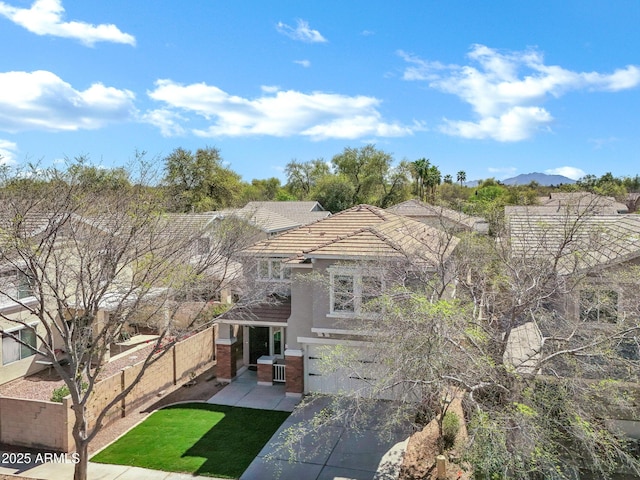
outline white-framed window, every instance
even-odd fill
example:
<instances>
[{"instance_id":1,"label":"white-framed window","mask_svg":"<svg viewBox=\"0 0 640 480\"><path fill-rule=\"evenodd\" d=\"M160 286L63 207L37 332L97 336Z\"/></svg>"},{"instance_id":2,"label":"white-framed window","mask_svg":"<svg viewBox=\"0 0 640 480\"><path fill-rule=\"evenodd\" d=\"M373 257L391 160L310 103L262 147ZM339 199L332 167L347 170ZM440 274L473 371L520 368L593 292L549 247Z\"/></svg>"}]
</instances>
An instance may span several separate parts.
<instances>
[{"instance_id":1,"label":"white-framed window","mask_svg":"<svg viewBox=\"0 0 640 480\"><path fill-rule=\"evenodd\" d=\"M0 303L2 303L2 297L6 301L10 298L21 300L33 296L33 282L31 277L30 277L24 272L15 268L11 269L0 271L0 298Z\"/></svg>"},{"instance_id":2,"label":"white-framed window","mask_svg":"<svg viewBox=\"0 0 640 480\"><path fill-rule=\"evenodd\" d=\"M263 258L258 260L258 279L262 281L277 281L286 282L290 281L290 276L291 270L283 263L281 258Z\"/></svg>"},{"instance_id":3,"label":"white-framed window","mask_svg":"<svg viewBox=\"0 0 640 480\"><path fill-rule=\"evenodd\" d=\"M27 345L24 345L11 336L4 333L2 335L2 364L6 365L29 357L35 355L35 350L37 342L37 338L34 330L23 326L22 328L9 332Z\"/></svg>"},{"instance_id":4,"label":"white-framed window","mask_svg":"<svg viewBox=\"0 0 640 480\"><path fill-rule=\"evenodd\" d=\"M580 293L580 321L603 322L610 322L615 323L618 318L618 304L619 296L617 291L611 289L594 287L582 290Z\"/></svg>"},{"instance_id":5,"label":"white-framed window","mask_svg":"<svg viewBox=\"0 0 640 480\"><path fill-rule=\"evenodd\" d=\"M347 316L364 315L375 312L378 309L374 302L382 293L384 286L383 279L381 273L340 268L330 269L330 314L340 316Z\"/></svg>"}]
</instances>

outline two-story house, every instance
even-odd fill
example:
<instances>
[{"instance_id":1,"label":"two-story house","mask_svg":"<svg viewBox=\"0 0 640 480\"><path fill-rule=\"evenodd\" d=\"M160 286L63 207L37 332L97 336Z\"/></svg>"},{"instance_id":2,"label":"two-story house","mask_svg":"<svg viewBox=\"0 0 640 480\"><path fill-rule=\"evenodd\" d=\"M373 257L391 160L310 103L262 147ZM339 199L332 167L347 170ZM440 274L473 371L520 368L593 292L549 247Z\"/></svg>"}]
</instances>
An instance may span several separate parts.
<instances>
[{"instance_id":1,"label":"two-story house","mask_svg":"<svg viewBox=\"0 0 640 480\"><path fill-rule=\"evenodd\" d=\"M628 327L630 334L620 340L619 347L630 361L640 361L640 335L633 329L640 321L640 295L638 291L637 270L640 266L640 215L622 215L603 208L600 199L590 196L581 198L581 203L566 205L549 211L542 207L507 207L508 242L513 256L531 262L548 259L548 269L560 278L562 287L546 300L547 309L559 319L539 329L532 322L524 323L511 338L515 350L519 352L513 359L514 366L532 367L536 365L544 345L544 336L566 336L577 340L614 330L618 331Z\"/></svg>"},{"instance_id":2,"label":"two-story house","mask_svg":"<svg viewBox=\"0 0 640 480\"><path fill-rule=\"evenodd\" d=\"M317 222L288 231L257 243L244 251L247 260L244 274L254 279L255 290L263 290L273 301L258 302L229 312L218 319L217 359L218 379L232 381L240 368L257 367L259 380L266 380L260 371L265 364L267 373L274 366L274 381L285 381L287 394L298 395L309 392L331 393L346 388L356 388L359 378L350 378L346 372L337 371L327 375L319 366L324 346L343 345L363 354L362 364L366 366L366 336L363 332L362 320L375 320L375 315L384 315L384 311L370 312L366 305L399 278L411 278L411 272L430 272L434 275L445 275L447 263L459 240L455 237L423 223L373 206L359 205Z\"/></svg>"}]
</instances>

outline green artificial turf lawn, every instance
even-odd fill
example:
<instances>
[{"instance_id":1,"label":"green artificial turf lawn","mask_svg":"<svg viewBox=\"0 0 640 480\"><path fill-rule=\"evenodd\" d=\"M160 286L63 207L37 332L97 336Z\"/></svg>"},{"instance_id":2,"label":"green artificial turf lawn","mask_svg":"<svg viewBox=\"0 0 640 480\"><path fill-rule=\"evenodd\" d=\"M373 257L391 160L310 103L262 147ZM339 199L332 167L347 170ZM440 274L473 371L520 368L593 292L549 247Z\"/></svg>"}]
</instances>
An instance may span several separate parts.
<instances>
[{"instance_id":1,"label":"green artificial turf lawn","mask_svg":"<svg viewBox=\"0 0 640 480\"><path fill-rule=\"evenodd\" d=\"M285 419L289 416L288 412L273 411L197 403L190 403L171 406L157 411L114 443L93 457L92 462L126 465L175 472L184 472L200 475L227 478L238 478L245 470Z\"/></svg>"}]
</instances>

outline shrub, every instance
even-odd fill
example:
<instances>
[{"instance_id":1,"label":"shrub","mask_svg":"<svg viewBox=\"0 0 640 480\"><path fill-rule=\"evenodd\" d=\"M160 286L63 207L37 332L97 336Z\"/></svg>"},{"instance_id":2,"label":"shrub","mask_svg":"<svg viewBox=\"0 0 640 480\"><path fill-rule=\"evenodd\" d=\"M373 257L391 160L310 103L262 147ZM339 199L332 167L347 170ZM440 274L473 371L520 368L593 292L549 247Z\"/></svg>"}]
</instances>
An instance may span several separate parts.
<instances>
[{"instance_id":1,"label":"shrub","mask_svg":"<svg viewBox=\"0 0 640 480\"><path fill-rule=\"evenodd\" d=\"M52 395L50 401L60 403L62 403L63 399L70 394L69 387L65 384L53 390ZM81 389L82 387L82 392L86 391L89 385L85 382L82 382Z\"/></svg>"},{"instance_id":2,"label":"shrub","mask_svg":"<svg viewBox=\"0 0 640 480\"><path fill-rule=\"evenodd\" d=\"M453 412L447 412L444 416L442 423L443 441L445 449L452 448L455 442L456 437L460 428L460 420L457 414Z\"/></svg>"}]
</instances>

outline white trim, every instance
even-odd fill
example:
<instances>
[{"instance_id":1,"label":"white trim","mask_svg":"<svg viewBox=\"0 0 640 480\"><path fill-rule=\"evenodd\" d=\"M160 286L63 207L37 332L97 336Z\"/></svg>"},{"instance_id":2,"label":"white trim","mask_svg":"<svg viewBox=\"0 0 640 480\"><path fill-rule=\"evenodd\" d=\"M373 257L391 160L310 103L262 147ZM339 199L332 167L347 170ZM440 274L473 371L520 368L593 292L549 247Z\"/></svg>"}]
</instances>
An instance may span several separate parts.
<instances>
[{"instance_id":1,"label":"white trim","mask_svg":"<svg viewBox=\"0 0 640 480\"><path fill-rule=\"evenodd\" d=\"M302 357L305 355L304 354L303 350L299 349L286 349L285 352L285 359L287 356L294 357Z\"/></svg>"},{"instance_id":2,"label":"white trim","mask_svg":"<svg viewBox=\"0 0 640 480\"><path fill-rule=\"evenodd\" d=\"M4 329L1 333L8 334L12 334L18 331L25 329L29 327L33 328L41 322L37 320L35 321L29 322L25 322L26 325L21 324L17 323L15 327L12 327L8 329ZM11 320L7 320L5 321L9 321Z\"/></svg>"},{"instance_id":3,"label":"white trim","mask_svg":"<svg viewBox=\"0 0 640 480\"><path fill-rule=\"evenodd\" d=\"M21 311L37 304L38 302L35 296L30 296L23 299L22 298L19 302L11 301L4 304L0 304L0 313L5 314L9 314Z\"/></svg>"},{"instance_id":4,"label":"white trim","mask_svg":"<svg viewBox=\"0 0 640 480\"><path fill-rule=\"evenodd\" d=\"M232 337L228 339L224 338L220 338L216 339L216 345L226 345L230 346L236 343L237 342L237 338L236 337Z\"/></svg>"},{"instance_id":5,"label":"white trim","mask_svg":"<svg viewBox=\"0 0 640 480\"><path fill-rule=\"evenodd\" d=\"M267 365L273 365L275 360L275 356L268 356L264 355L257 359L257 363L258 365L262 364Z\"/></svg>"},{"instance_id":6,"label":"white trim","mask_svg":"<svg viewBox=\"0 0 640 480\"><path fill-rule=\"evenodd\" d=\"M369 260L374 261L386 258L390 258L390 259L398 257L406 258L405 256L398 254L397 256L387 255L376 256L366 255L352 256L329 254L324 255L322 254L302 254L307 258L314 260L345 260L356 261Z\"/></svg>"},{"instance_id":7,"label":"white trim","mask_svg":"<svg viewBox=\"0 0 640 480\"><path fill-rule=\"evenodd\" d=\"M312 333L323 334L351 335L363 336L367 336L373 334L370 332L365 332L356 330L352 330L331 328L311 328Z\"/></svg>"},{"instance_id":8,"label":"white trim","mask_svg":"<svg viewBox=\"0 0 640 480\"><path fill-rule=\"evenodd\" d=\"M289 265L292 270L295 269L312 269L313 265L309 263L298 263L294 261L290 262L292 263L286 263L284 264Z\"/></svg>"},{"instance_id":9,"label":"white trim","mask_svg":"<svg viewBox=\"0 0 640 480\"><path fill-rule=\"evenodd\" d=\"M214 323L229 325L248 326L253 326L276 327L287 327L289 323L285 322L274 322L262 321L244 320L222 319L217 319Z\"/></svg>"},{"instance_id":10,"label":"white trim","mask_svg":"<svg viewBox=\"0 0 640 480\"><path fill-rule=\"evenodd\" d=\"M303 394L301 393L290 392L286 392L285 395L287 397L298 398L302 398Z\"/></svg>"},{"instance_id":11,"label":"white trim","mask_svg":"<svg viewBox=\"0 0 640 480\"><path fill-rule=\"evenodd\" d=\"M336 339L325 338L311 337L297 337L297 342L302 344L309 345L313 344L322 345L334 345L357 346L371 346L371 342L363 341L348 340Z\"/></svg>"}]
</instances>

